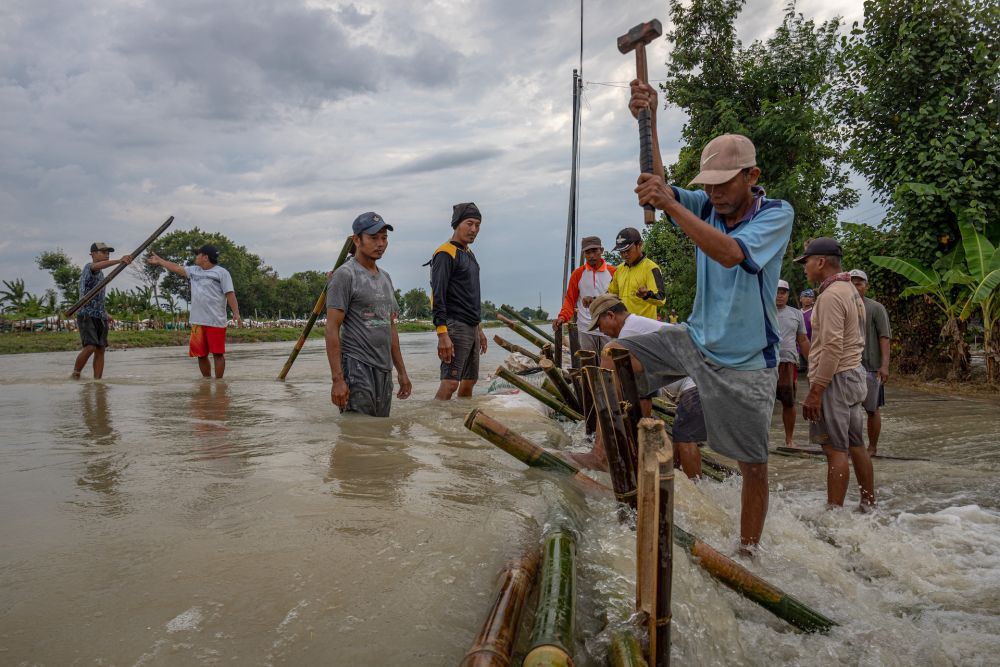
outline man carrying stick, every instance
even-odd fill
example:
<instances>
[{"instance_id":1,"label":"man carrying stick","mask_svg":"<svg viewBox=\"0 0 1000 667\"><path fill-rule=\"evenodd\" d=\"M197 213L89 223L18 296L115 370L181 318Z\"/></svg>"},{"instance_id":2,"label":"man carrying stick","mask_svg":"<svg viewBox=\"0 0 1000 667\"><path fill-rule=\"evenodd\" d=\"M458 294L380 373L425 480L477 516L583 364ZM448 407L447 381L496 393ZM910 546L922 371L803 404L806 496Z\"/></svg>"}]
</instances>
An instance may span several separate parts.
<instances>
[{"instance_id":1,"label":"man carrying stick","mask_svg":"<svg viewBox=\"0 0 1000 667\"><path fill-rule=\"evenodd\" d=\"M108 330L110 319L105 308L105 289L101 289L97 295L77 312L78 329L83 347L76 358L72 378L78 380L89 358L93 355L93 370L95 379L101 379L103 375L105 350L108 343ZM91 261L83 266L79 286L81 297L99 284L104 278L103 269L120 264L130 264L133 258L127 254L116 260L110 260L110 253L115 252L113 248L102 242L94 242L90 247Z\"/></svg>"},{"instance_id":2,"label":"man carrying stick","mask_svg":"<svg viewBox=\"0 0 1000 667\"><path fill-rule=\"evenodd\" d=\"M146 261L150 264L160 266L190 281L191 285L189 356L197 358L202 377L209 378L213 375L207 356L212 353L216 378L221 380L225 371L225 345L228 304L239 327L243 325L231 275L226 269L218 265L219 253L215 246L207 244L198 249L193 266L181 266L162 258L151 252Z\"/></svg>"},{"instance_id":3,"label":"man carrying stick","mask_svg":"<svg viewBox=\"0 0 1000 667\"><path fill-rule=\"evenodd\" d=\"M741 552L750 556L761 537L768 504L767 462L770 419L775 398L779 339L775 295L783 256L791 234L794 212L787 202L765 198L764 190L756 185L760 174L751 140L740 135L721 135L707 144L702 152L701 171L692 182L704 185L704 190L693 191L665 185L656 129L656 91L638 79L632 81L629 108L636 117L643 108L650 111L654 165L652 173L641 173L636 190L640 204L649 204L666 213L696 246L697 289L692 313L686 324L611 343L631 351L641 390L650 391L687 375L696 382L707 419L708 443L716 451L738 461L743 479L740 527Z\"/></svg>"},{"instance_id":4,"label":"man carrying stick","mask_svg":"<svg viewBox=\"0 0 1000 667\"><path fill-rule=\"evenodd\" d=\"M356 412L377 417L389 417L393 386L391 375L392 367L396 368L399 384L398 399L407 399L413 390L402 357L396 324L399 310L390 276L375 264L383 256L388 244L388 232L394 228L375 212L366 212L357 217L353 223L354 255L334 272L327 290L326 350L332 377L331 400L343 412Z\"/></svg>"}]
</instances>

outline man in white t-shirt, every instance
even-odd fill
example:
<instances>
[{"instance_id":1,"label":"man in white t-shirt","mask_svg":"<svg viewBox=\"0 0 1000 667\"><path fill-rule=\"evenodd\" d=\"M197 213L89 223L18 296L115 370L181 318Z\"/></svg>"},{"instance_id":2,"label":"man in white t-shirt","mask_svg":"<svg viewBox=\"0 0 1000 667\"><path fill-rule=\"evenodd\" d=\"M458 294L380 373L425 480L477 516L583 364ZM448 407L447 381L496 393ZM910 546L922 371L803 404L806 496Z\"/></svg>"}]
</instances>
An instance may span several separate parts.
<instances>
[{"instance_id":1,"label":"man in white t-shirt","mask_svg":"<svg viewBox=\"0 0 1000 667\"><path fill-rule=\"evenodd\" d=\"M218 265L218 251L214 246L207 244L198 250L193 266L181 266L161 258L154 253L150 253L147 259L148 264L160 266L191 281L191 296L189 320L191 327L189 347L189 356L197 358L202 376L207 378L212 375L208 359L210 352L213 357L216 378L222 378L225 371L225 341L227 321L227 304L231 309L238 326L242 327L243 323L235 295L232 277L226 269Z\"/></svg>"}]
</instances>

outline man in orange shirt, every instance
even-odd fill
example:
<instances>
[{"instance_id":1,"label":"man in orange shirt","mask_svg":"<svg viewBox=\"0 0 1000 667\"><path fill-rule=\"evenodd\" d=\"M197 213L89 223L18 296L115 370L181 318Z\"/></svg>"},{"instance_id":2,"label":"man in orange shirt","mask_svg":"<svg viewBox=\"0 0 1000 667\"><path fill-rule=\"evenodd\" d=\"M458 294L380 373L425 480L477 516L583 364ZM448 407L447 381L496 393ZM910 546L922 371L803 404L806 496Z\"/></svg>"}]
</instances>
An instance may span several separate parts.
<instances>
[{"instance_id":1,"label":"man in orange shirt","mask_svg":"<svg viewBox=\"0 0 1000 667\"><path fill-rule=\"evenodd\" d=\"M607 264L603 258L604 250L600 238L596 236L587 236L582 241L582 254L585 260L583 264L574 270L569 281L561 310L553 325L553 329L572 320L575 311L577 319L580 347L585 350L591 350L599 354L608 339L598 331L591 333L591 319L589 307L594 298L606 293L614 275L615 267Z\"/></svg>"}]
</instances>

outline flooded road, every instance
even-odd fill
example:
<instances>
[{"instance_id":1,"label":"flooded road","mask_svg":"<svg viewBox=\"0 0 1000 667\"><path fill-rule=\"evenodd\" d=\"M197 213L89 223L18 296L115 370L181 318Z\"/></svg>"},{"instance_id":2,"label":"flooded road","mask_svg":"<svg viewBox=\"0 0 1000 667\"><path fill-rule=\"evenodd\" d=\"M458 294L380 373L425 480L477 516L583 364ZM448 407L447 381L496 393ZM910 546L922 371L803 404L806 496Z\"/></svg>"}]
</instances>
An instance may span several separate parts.
<instances>
[{"instance_id":1,"label":"flooded road","mask_svg":"<svg viewBox=\"0 0 1000 667\"><path fill-rule=\"evenodd\" d=\"M611 499L583 497L568 486L532 471L467 431L461 422L477 406L542 445L585 448L581 430L546 419L530 398L486 395L482 380L472 401L436 404L437 366L434 334L403 334L400 341L414 387L413 399L395 402L389 420L339 415L329 401L329 374L321 341L310 341L284 384L274 381L292 343L231 345L225 381L202 381L183 347L109 351L104 382L68 380L74 352L0 357L0 665L456 665L482 622L499 566L538 538L559 504L579 522L578 665L602 665L609 630L628 616L634 594L634 534L617 524ZM678 552L674 596L674 654L677 664L926 665L994 664L1000 649L1000 415L997 403L908 392L889 387L880 452L931 458L933 462L875 462L881 509L872 515L824 511L825 469L821 461L771 457L771 501L762 554L752 569L842 624L828 636L804 636L715 583ZM678 478L678 522L727 554L735 551L739 482L693 484ZM507 355L493 345L481 367L488 373ZM780 416L773 421L772 443L781 443ZM857 504L853 480L847 505Z\"/></svg>"}]
</instances>

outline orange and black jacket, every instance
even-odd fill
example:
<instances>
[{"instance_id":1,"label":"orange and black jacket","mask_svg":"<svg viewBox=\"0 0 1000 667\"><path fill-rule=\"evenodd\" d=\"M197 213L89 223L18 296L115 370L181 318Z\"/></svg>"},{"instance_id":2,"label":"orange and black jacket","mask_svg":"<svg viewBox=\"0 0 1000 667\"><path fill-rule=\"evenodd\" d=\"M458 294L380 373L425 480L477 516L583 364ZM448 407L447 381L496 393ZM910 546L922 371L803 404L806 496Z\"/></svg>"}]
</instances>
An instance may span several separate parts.
<instances>
[{"instance_id":1,"label":"orange and black jacket","mask_svg":"<svg viewBox=\"0 0 1000 667\"><path fill-rule=\"evenodd\" d=\"M469 325L478 325L481 320L480 268L474 254L466 247L454 241L449 241L438 248L430 261L433 323L439 332L445 330L449 319L457 320Z\"/></svg>"}]
</instances>

